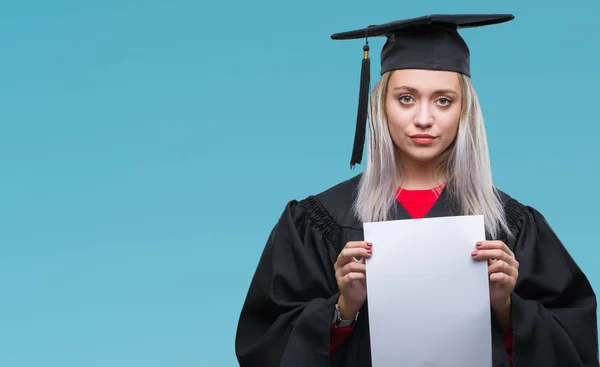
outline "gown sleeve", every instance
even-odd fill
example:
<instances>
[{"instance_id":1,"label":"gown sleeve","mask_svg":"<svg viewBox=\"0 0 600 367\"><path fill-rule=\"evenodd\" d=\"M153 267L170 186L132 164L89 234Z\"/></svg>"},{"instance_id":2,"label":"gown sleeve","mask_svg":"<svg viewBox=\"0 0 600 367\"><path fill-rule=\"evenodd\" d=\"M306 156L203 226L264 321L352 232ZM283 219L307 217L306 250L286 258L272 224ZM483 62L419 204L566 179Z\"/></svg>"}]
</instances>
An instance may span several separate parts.
<instances>
[{"instance_id":1,"label":"gown sleeve","mask_svg":"<svg viewBox=\"0 0 600 367\"><path fill-rule=\"evenodd\" d=\"M517 218L517 231L513 250L519 263L519 277L512 296L513 362L515 367L598 367L598 345L597 308L596 296L588 279L565 248L544 217L536 210L530 207L523 207Z\"/></svg>"},{"instance_id":2,"label":"gown sleeve","mask_svg":"<svg viewBox=\"0 0 600 367\"><path fill-rule=\"evenodd\" d=\"M305 200L301 202L290 201L270 234L249 287L238 322L235 344L235 351L240 367L307 367L329 367L330 324L332 320L335 303L339 296L333 266L336 255L331 240L336 234L334 224L328 216L314 208L309 208L310 202Z\"/></svg>"}]
</instances>

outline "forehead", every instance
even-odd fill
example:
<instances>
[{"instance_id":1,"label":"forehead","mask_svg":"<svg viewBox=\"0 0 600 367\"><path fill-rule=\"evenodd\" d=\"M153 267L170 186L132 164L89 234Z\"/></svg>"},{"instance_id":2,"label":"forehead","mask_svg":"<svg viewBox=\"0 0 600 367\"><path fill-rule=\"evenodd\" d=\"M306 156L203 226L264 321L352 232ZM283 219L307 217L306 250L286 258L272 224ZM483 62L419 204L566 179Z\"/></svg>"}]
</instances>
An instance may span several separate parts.
<instances>
[{"instance_id":1,"label":"forehead","mask_svg":"<svg viewBox=\"0 0 600 367\"><path fill-rule=\"evenodd\" d=\"M412 69L405 69L403 70L396 70L392 72L389 82L389 88L394 89L392 88L406 87L419 90L423 92L430 91L434 91L440 89L450 89L460 92L460 77L458 73L453 72L432 70Z\"/></svg>"}]
</instances>

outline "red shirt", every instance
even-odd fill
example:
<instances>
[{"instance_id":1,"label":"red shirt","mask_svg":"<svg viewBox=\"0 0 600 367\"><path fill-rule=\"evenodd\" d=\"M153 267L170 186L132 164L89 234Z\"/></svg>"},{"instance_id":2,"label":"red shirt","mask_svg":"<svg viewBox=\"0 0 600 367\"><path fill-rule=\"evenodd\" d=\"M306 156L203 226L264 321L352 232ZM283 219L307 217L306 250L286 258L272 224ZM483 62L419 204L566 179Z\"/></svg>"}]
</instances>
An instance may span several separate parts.
<instances>
[{"instance_id":1,"label":"red shirt","mask_svg":"<svg viewBox=\"0 0 600 367\"><path fill-rule=\"evenodd\" d=\"M423 190L408 190L399 188L396 193L396 198L413 218L423 218L435 203L443 186L442 185L433 189ZM332 323L330 327L330 351L333 351L342 344L353 329L352 327L346 328L335 328ZM513 339L512 328L504 334L504 345L508 353L509 359L512 365L512 345Z\"/></svg>"}]
</instances>

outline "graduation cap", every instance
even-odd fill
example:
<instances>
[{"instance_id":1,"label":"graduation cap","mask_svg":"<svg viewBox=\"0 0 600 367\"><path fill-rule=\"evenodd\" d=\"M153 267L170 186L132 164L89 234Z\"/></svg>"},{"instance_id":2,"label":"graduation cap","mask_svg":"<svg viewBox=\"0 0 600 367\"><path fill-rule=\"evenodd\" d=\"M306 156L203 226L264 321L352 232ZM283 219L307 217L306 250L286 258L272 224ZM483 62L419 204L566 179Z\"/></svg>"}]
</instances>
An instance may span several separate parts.
<instances>
[{"instance_id":1,"label":"graduation cap","mask_svg":"<svg viewBox=\"0 0 600 367\"><path fill-rule=\"evenodd\" d=\"M370 80L369 37L383 36L387 37L381 53L381 66L380 75L392 70L405 69L422 69L451 71L470 76L470 54L468 46L458 32L459 28L470 28L502 23L512 20L514 16L510 14L455 14L451 15L432 15L369 26L365 28L334 34L330 37L335 40L365 39L360 81L359 102L354 145L351 160L351 167L362 161L368 106L368 98L370 86Z\"/></svg>"}]
</instances>

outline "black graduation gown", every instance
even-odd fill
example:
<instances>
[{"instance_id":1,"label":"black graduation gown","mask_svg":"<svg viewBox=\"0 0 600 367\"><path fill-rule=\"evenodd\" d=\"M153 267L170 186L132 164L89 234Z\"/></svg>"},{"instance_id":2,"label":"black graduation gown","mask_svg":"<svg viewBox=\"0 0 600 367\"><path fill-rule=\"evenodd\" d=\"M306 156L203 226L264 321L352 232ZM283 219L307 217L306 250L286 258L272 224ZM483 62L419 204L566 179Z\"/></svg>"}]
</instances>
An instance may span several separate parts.
<instances>
[{"instance_id":1,"label":"black graduation gown","mask_svg":"<svg viewBox=\"0 0 600 367\"><path fill-rule=\"evenodd\" d=\"M366 367L371 366L368 321L368 298L362 309L354 329L343 345L330 356L329 351L330 330L335 302L340 297L334 273L334 264L339 253L348 241L363 240L362 226L350 213L360 174L323 192L300 201L289 202L269 237L252 280L240 315L235 342L235 352L241 367ZM515 367L598 367L598 338L595 294L587 278L563 246L542 215L534 209L523 205L501 192L514 239L500 238L511 248L520 264L519 277L512 296L513 362ZM498 324L492 313L493 367L510 367ZM426 217L457 216L456 205L445 189ZM397 203L393 219L407 219L410 215ZM452 330L439 330L446 333L452 338ZM398 311L390 308L390 315ZM398 333L411 333L409 329Z\"/></svg>"}]
</instances>

